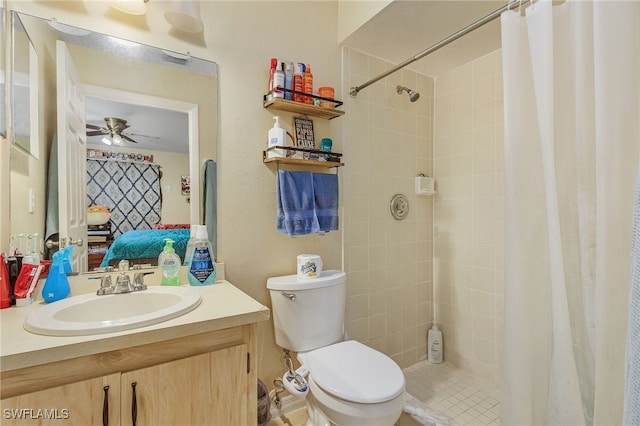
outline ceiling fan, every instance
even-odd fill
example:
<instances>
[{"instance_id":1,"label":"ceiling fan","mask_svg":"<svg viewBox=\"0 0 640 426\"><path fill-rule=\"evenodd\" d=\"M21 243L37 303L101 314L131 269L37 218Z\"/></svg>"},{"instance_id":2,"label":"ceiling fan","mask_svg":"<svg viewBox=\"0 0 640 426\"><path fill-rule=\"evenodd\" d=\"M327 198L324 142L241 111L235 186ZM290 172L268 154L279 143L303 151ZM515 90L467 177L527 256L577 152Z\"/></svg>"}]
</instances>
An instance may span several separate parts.
<instances>
[{"instance_id":1,"label":"ceiling fan","mask_svg":"<svg viewBox=\"0 0 640 426\"><path fill-rule=\"evenodd\" d=\"M114 144L117 145L122 145L124 140L134 143L139 143L135 140L128 136L136 134L130 134L128 135L123 133L124 130L130 127L127 123L127 120L113 117L105 117L106 127L102 127L86 123L87 129L93 129L86 132L87 136L96 136L103 135L102 142L108 145ZM142 135L135 135L138 136L143 136L155 138L157 137Z\"/></svg>"}]
</instances>

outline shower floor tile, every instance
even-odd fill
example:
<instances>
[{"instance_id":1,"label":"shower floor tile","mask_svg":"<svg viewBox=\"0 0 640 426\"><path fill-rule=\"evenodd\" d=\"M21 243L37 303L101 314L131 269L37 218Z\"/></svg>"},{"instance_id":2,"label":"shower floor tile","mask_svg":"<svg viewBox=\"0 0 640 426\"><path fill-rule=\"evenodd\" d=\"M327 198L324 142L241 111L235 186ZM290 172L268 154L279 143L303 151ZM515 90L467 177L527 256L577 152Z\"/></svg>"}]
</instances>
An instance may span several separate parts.
<instances>
[{"instance_id":1,"label":"shower floor tile","mask_svg":"<svg viewBox=\"0 0 640 426\"><path fill-rule=\"evenodd\" d=\"M406 391L411 395L422 402L432 411L436 414L448 418L451 426L479 425L499 425L499 390L496 386L486 382L448 363L432 364L425 360L403 370L406 381Z\"/></svg>"}]
</instances>

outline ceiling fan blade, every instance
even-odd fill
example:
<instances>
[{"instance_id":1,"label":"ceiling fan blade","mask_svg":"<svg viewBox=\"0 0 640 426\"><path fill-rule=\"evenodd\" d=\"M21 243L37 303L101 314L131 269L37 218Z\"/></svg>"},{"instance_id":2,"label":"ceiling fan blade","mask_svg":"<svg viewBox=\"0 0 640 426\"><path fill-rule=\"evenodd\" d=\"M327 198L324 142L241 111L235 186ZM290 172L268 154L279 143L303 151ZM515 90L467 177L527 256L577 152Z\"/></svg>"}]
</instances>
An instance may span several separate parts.
<instances>
[{"instance_id":1,"label":"ceiling fan blade","mask_svg":"<svg viewBox=\"0 0 640 426\"><path fill-rule=\"evenodd\" d=\"M155 139L160 139L159 137L155 136L141 134L133 133L128 132L127 135L132 136L136 136L148 138Z\"/></svg>"},{"instance_id":2,"label":"ceiling fan blade","mask_svg":"<svg viewBox=\"0 0 640 426\"><path fill-rule=\"evenodd\" d=\"M138 142L123 134L121 134L122 138L126 140L134 143L138 143Z\"/></svg>"},{"instance_id":3,"label":"ceiling fan blade","mask_svg":"<svg viewBox=\"0 0 640 426\"><path fill-rule=\"evenodd\" d=\"M109 134L108 132L101 129L102 130L91 131L87 131L86 134L88 136L92 136L105 135Z\"/></svg>"},{"instance_id":4,"label":"ceiling fan blade","mask_svg":"<svg viewBox=\"0 0 640 426\"><path fill-rule=\"evenodd\" d=\"M87 123L86 126L88 128L96 130L101 130L102 128L103 127Z\"/></svg>"}]
</instances>

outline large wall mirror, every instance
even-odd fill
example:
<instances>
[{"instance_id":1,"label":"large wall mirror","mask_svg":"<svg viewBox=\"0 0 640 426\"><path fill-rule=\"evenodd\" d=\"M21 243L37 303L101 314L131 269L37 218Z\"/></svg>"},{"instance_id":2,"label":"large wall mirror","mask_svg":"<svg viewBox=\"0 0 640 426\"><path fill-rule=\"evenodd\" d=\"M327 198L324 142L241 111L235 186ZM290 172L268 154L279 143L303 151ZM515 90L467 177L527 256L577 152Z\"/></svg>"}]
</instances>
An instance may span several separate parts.
<instances>
[{"instance_id":1,"label":"large wall mirror","mask_svg":"<svg viewBox=\"0 0 640 426\"><path fill-rule=\"evenodd\" d=\"M203 188L207 183L205 165L216 159L218 103L217 96L218 86L217 65L209 61L128 41L24 14L17 14L39 58L40 86L39 110L41 117L42 154L39 161L25 160L16 151L11 154L11 231L14 236L39 230L32 225L34 215L43 217L41 240L57 239L88 242L75 251L86 253L77 259L77 270L83 272L99 266L90 254L104 254L104 247L131 231L172 227L185 224L204 223L216 215L215 211L204 211L202 199ZM95 206L107 206L110 211L108 241L96 232ZM45 191L48 184L50 194L43 206L33 206L24 191ZM42 175L45 188L38 188L32 177ZM78 208L88 214L88 224L73 210ZM66 61L66 80L61 75L61 63ZM145 251L139 257L145 262L151 258ZM82 164L82 173L68 173L77 169L76 164ZM61 201L74 195L77 201ZM57 157L62 150L68 154ZM212 244L216 243L213 231Z\"/></svg>"}]
</instances>

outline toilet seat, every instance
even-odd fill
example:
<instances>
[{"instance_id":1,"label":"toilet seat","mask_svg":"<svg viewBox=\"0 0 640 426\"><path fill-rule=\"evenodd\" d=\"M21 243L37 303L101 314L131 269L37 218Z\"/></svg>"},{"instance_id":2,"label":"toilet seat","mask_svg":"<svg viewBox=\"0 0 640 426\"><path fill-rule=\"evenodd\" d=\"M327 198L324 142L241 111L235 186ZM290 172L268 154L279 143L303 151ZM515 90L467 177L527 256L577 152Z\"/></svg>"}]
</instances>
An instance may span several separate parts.
<instances>
[{"instance_id":1,"label":"toilet seat","mask_svg":"<svg viewBox=\"0 0 640 426\"><path fill-rule=\"evenodd\" d=\"M321 348L299 355L308 367L314 382L327 393L346 401L363 404L376 404L392 400L402 394L405 388L405 381L403 373L397 364L387 356L356 341L345 341Z\"/></svg>"}]
</instances>

